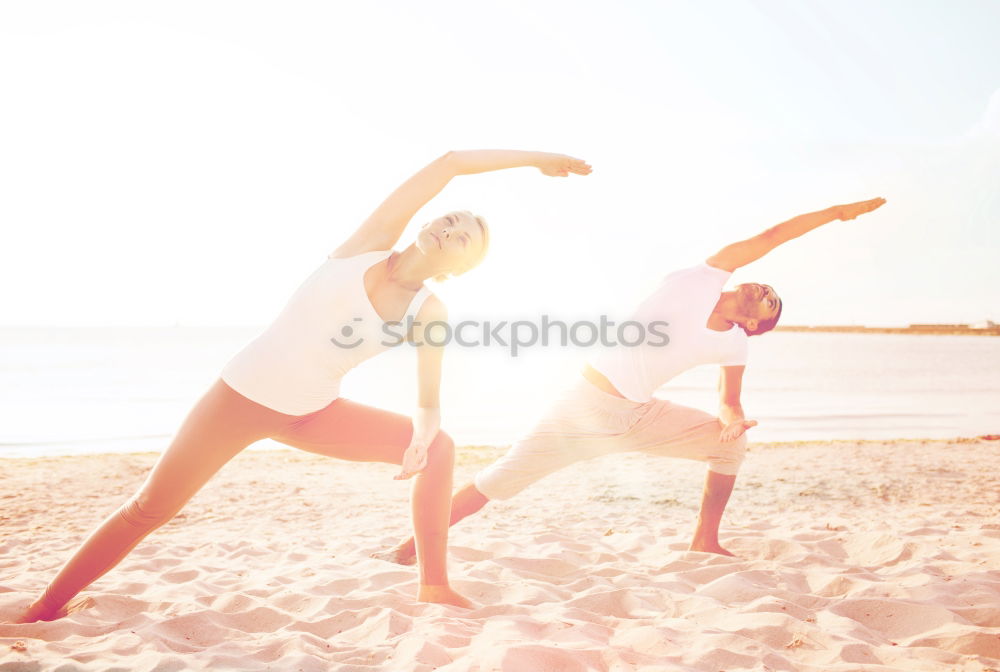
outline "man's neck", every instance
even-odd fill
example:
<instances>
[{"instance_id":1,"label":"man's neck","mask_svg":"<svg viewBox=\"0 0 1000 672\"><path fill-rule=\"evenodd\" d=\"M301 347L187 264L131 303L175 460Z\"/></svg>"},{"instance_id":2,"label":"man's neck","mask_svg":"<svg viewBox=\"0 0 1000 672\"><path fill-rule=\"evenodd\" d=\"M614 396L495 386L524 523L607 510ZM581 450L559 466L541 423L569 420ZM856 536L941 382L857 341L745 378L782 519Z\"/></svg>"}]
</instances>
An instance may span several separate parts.
<instances>
[{"instance_id":1,"label":"man's neck","mask_svg":"<svg viewBox=\"0 0 1000 672\"><path fill-rule=\"evenodd\" d=\"M731 313L730 306L732 298L732 293L723 293L720 297L715 306L707 321L706 326L709 329L722 332L730 330L735 322L726 316Z\"/></svg>"}]
</instances>

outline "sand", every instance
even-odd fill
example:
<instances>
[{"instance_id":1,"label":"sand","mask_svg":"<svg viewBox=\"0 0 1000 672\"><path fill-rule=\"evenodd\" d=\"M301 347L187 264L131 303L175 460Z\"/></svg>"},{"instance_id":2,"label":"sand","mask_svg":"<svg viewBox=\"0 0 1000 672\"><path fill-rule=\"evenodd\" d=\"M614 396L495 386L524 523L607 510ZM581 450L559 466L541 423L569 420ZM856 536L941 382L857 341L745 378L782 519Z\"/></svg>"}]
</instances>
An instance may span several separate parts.
<instances>
[{"instance_id":1,"label":"sand","mask_svg":"<svg viewBox=\"0 0 1000 672\"><path fill-rule=\"evenodd\" d=\"M707 671L1000 670L1000 441L970 439L753 444L723 523L721 540L738 558L686 552L705 468L702 464L635 455L607 457L574 466L452 528L450 570L454 587L483 606L470 610L415 602L416 570L368 557L408 533L408 484L393 481L394 466L347 463L295 451L246 451L224 468L175 519L146 539L118 566L82 593L82 608L55 622L15 625L8 623L42 589L86 534L140 484L157 455L143 454L0 460L0 670L298 670ZM456 471L456 486L503 451L491 448L462 448Z\"/></svg>"}]
</instances>

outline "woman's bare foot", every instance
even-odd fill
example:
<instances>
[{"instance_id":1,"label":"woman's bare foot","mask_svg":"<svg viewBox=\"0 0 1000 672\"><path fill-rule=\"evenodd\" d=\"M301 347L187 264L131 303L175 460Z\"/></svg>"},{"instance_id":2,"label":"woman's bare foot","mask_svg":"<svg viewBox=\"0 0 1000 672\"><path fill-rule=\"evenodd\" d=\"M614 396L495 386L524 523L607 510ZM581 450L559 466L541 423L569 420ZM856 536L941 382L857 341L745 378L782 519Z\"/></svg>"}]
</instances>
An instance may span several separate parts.
<instances>
[{"instance_id":1,"label":"woman's bare foot","mask_svg":"<svg viewBox=\"0 0 1000 672\"><path fill-rule=\"evenodd\" d=\"M445 604L471 609L476 605L457 593L448 585L428 585L422 584L419 589L417 601Z\"/></svg>"},{"instance_id":2,"label":"woman's bare foot","mask_svg":"<svg viewBox=\"0 0 1000 672\"><path fill-rule=\"evenodd\" d=\"M717 542L712 543L695 540L691 542L688 550L690 551L712 553L733 557L737 557L735 555L724 548Z\"/></svg>"},{"instance_id":3,"label":"woman's bare foot","mask_svg":"<svg viewBox=\"0 0 1000 672\"><path fill-rule=\"evenodd\" d=\"M87 596L77 596L60 607L54 609L41 600L37 600L29 605L25 611L15 622L20 624L42 621L51 621L59 619L80 610L95 606L94 598Z\"/></svg>"},{"instance_id":4,"label":"woman's bare foot","mask_svg":"<svg viewBox=\"0 0 1000 672\"><path fill-rule=\"evenodd\" d=\"M20 616L15 619L14 623L21 624L33 623L40 621L52 621L65 615L65 610L53 609L39 601L30 604Z\"/></svg>"},{"instance_id":5,"label":"woman's bare foot","mask_svg":"<svg viewBox=\"0 0 1000 672\"><path fill-rule=\"evenodd\" d=\"M371 554L370 557L377 559L402 565L413 565L417 562L415 554L404 546L398 546L383 551L379 551Z\"/></svg>"}]
</instances>

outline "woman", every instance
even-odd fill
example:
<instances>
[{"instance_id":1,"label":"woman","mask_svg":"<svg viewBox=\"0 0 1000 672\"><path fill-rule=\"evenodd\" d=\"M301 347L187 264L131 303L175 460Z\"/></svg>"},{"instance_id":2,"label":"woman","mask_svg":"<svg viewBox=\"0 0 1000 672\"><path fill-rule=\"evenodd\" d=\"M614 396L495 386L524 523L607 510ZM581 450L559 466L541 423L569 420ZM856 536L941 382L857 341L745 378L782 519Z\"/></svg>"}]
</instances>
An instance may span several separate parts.
<instances>
[{"instance_id":1,"label":"woman","mask_svg":"<svg viewBox=\"0 0 1000 672\"><path fill-rule=\"evenodd\" d=\"M442 350L426 344L418 348L418 407L413 419L339 398L339 379L358 363L390 347L383 330L387 323L413 324L407 339L423 344L421 325L446 319L445 305L422 285L429 278L461 274L480 263L489 244L485 221L467 212L452 212L423 225L415 242L400 252L392 250L410 219L455 176L532 165L548 176L587 175L591 169L585 162L560 154L498 150L447 152L418 172L389 196L356 231L302 283L272 325L228 362L218 379L193 408L139 490L93 532L18 622L50 621L65 614L68 601L116 565L146 536L171 519L221 467L250 444L267 437L297 448L341 459L401 464L397 480L418 475L412 493L412 511L420 578L417 600L467 607L472 604L448 586L446 559L454 444L440 429L439 392Z\"/></svg>"}]
</instances>

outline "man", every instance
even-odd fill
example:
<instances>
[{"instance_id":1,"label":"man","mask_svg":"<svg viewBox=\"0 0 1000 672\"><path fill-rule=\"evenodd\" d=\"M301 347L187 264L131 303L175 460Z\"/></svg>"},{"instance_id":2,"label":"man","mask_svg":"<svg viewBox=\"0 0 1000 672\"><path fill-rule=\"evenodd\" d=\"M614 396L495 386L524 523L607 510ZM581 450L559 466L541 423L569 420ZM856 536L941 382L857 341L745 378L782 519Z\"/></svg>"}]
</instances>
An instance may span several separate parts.
<instances>
[{"instance_id":1,"label":"man","mask_svg":"<svg viewBox=\"0 0 1000 672\"><path fill-rule=\"evenodd\" d=\"M667 275L660 286L635 311L630 319L642 325L667 322L668 342L611 348L594 357L584 369L583 376L562 395L529 434L514 444L505 456L483 470L453 497L450 525L480 510L489 500L509 498L537 480L569 464L614 452L634 451L706 461L708 467L697 524L689 550L731 555L718 541L719 525L745 452L746 430L758 424L745 418L740 397L749 337L763 334L775 327L782 310L782 301L769 285L744 283L729 291L721 291L732 272L758 259L783 243L834 220L849 220L880 207L886 200L878 198L801 215L772 227L757 236L728 245L701 264ZM721 366L719 382L720 404L718 417L652 397L653 392L672 378L693 366L713 363ZM416 548L412 537L375 557L411 565Z\"/></svg>"}]
</instances>

